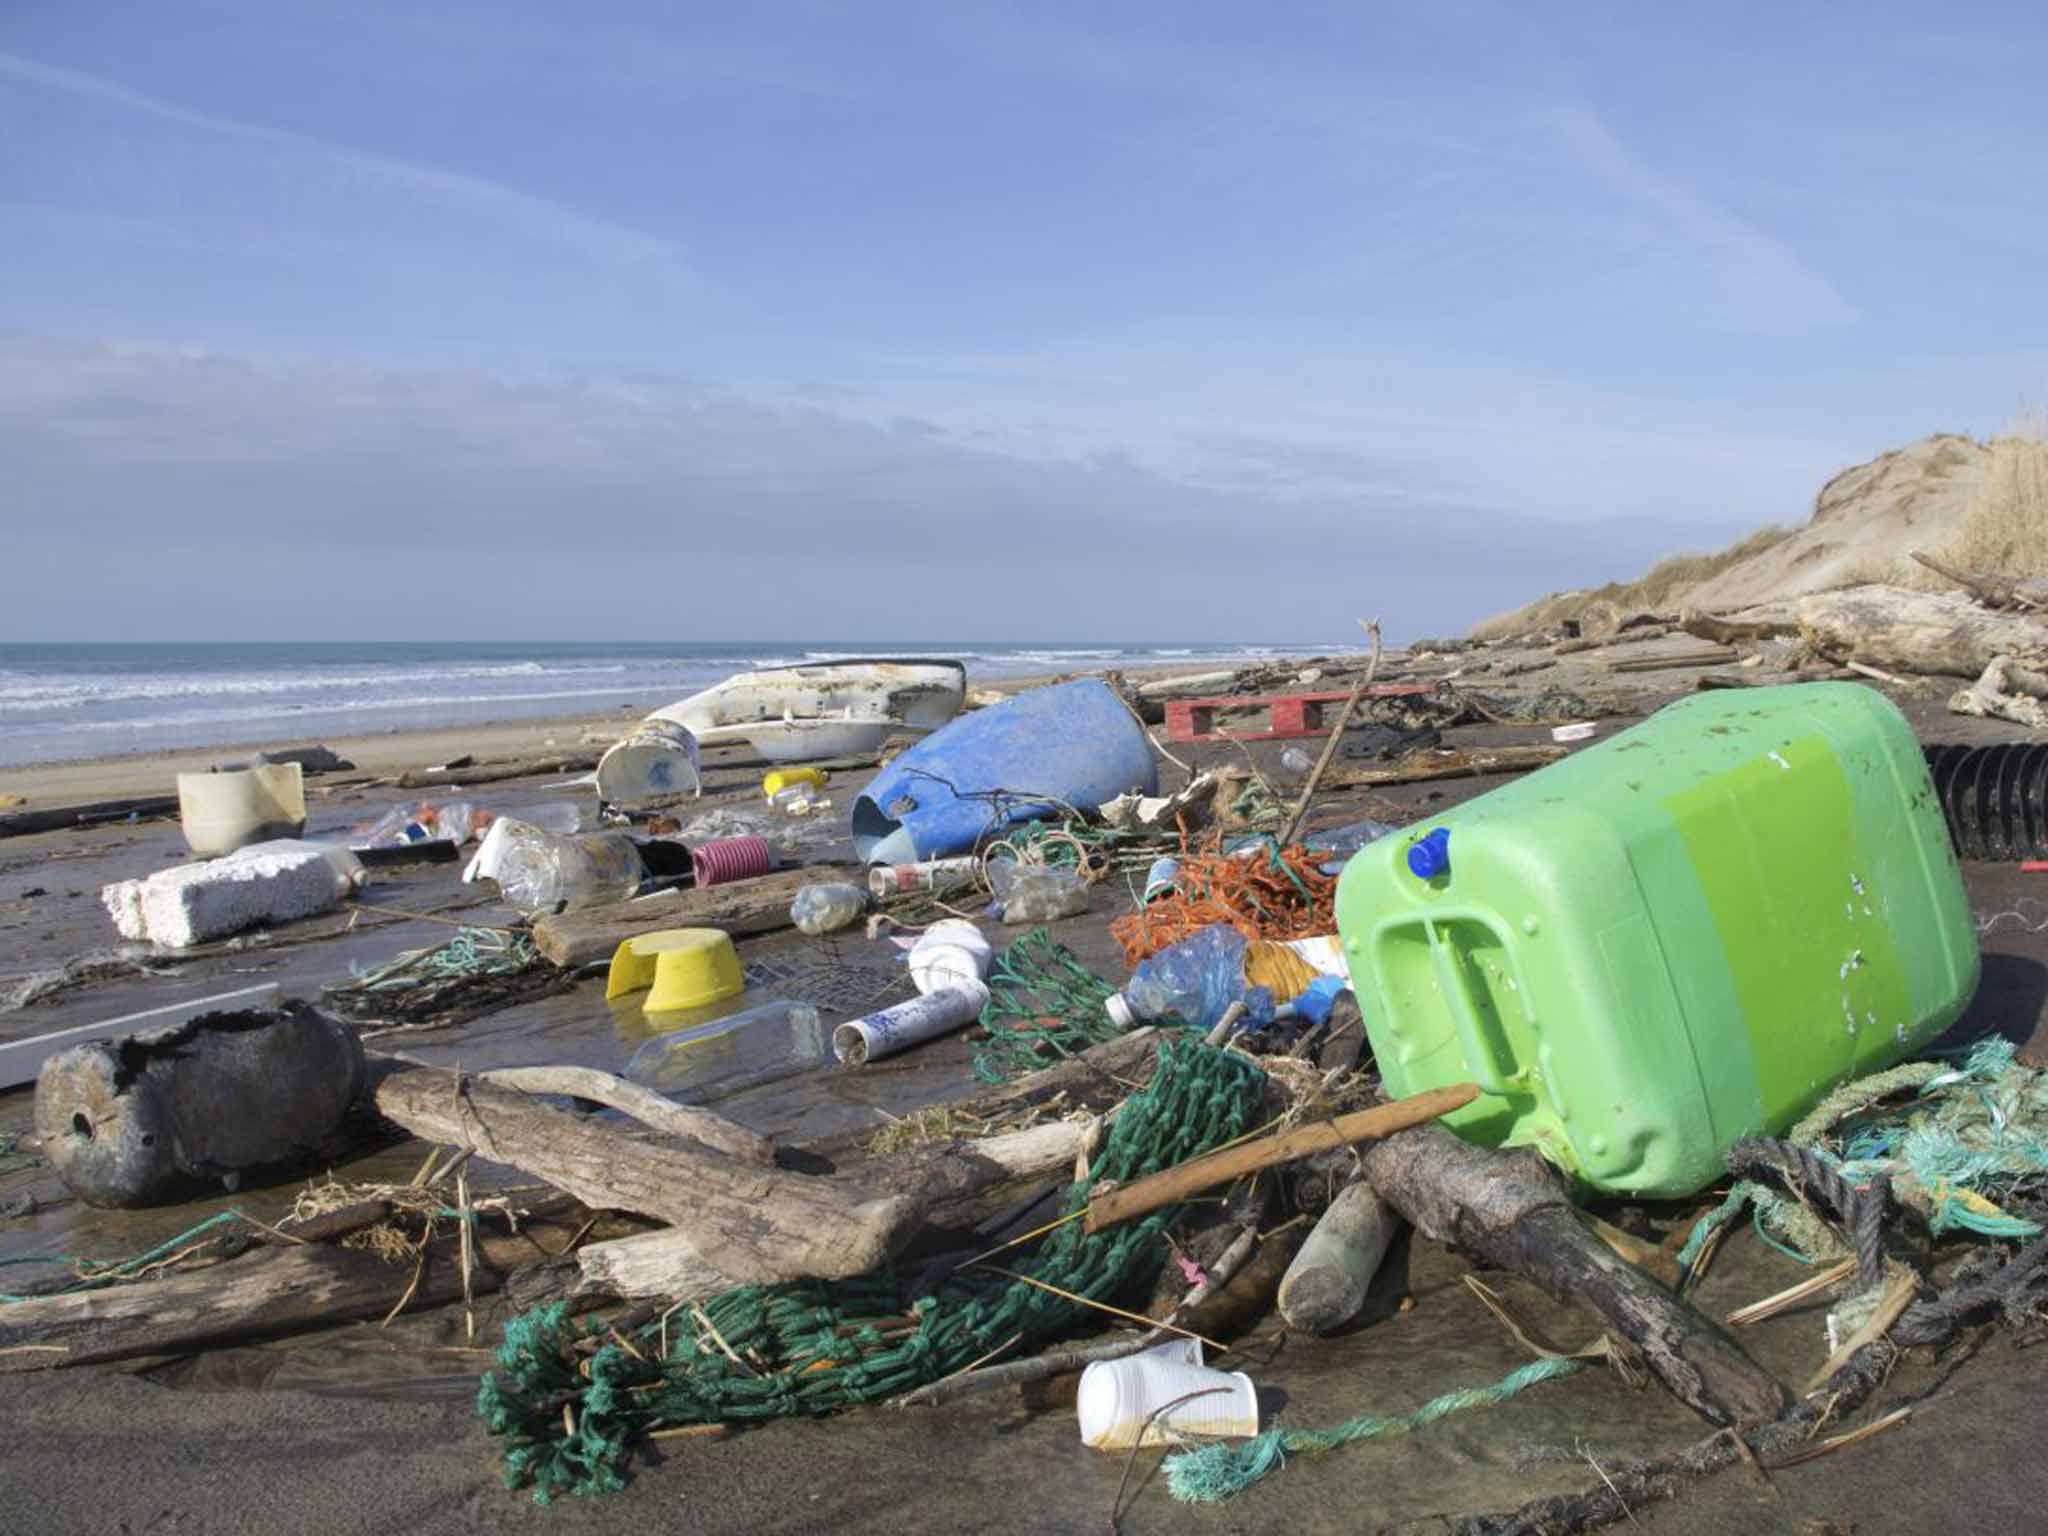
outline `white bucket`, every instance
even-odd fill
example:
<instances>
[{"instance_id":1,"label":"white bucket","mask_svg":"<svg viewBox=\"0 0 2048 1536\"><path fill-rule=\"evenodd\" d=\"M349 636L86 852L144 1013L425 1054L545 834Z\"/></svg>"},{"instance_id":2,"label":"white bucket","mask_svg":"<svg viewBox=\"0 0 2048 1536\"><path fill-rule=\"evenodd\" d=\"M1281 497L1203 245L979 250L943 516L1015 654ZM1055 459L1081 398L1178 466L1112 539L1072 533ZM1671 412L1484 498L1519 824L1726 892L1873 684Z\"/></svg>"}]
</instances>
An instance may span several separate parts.
<instances>
[{"instance_id":1,"label":"white bucket","mask_svg":"<svg viewBox=\"0 0 2048 1536\"><path fill-rule=\"evenodd\" d=\"M841 1064L858 1066L974 1023L989 999L988 989L981 981L952 985L925 996L911 999L863 1018L838 1025L833 1034L833 1049Z\"/></svg>"},{"instance_id":2,"label":"white bucket","mask_svg":"<svg viewBox=\"0 0 2048 1536\"><path fill-rule=\"evenodd\" d=\"M601 802L629 809L677 797L702 793L698 742L688 728L673 721L652 717L643 721L601 757L595 774Z\"/></svg>"},{"instance_id":3,"label":"white bucket","mask_svg":"<svg viewBox=\"0 0 2048 1536\"><path fill-rule=\"evenodd\" d=\"M220 772L177 774L181 824L190 850L201 857L225 854L258 841L298 837L307 819L301 766L295 761Z\"/></svg>"},{"instance_id":4,"label":"white bucket","mask_svg":"<svg viewBox=\"0 0 2048 1536\"><path fill-rule=\"evenodd\" d=\"M1186 1438L1249 1438L1259 1429L1256 1389L1247 1375L1203 1367L1199 1341L1176 1339L1124 1359L1088 1365L1080 1378L1076 1407L1083 1445L1100 1450L1120 1450L1177 1443Z\"/></svg>"},{"instance_id":5,"label":"white bucket","mask_svg":"<svg viewBox=\"0 0 2048 1536\"><path fill-rule=\"evenodd\" d=\"M908 955L908 970L920 994L929 995L945 988L979 983L984 980L993 961L993 948L974 923L963 919L945 919L928 926Z\"/></svg>"}]
</instances>

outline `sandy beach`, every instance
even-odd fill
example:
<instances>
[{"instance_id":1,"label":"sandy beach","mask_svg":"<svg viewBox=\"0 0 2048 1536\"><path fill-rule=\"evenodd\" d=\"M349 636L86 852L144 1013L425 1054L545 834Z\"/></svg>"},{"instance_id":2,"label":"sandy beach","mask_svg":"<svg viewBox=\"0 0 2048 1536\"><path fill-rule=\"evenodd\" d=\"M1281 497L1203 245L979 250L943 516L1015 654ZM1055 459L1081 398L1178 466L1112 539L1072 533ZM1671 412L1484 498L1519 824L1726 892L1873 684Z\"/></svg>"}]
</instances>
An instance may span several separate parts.
<instances>
[{"instance_id":1,"label":"sandy beach","mask_svg":"<svg viewBox=\"0 0 2048 1536\"><path fill-rule=\"evenodd\" d=\"M541 1508L498 1484L495 1447L471 1406L490 1343L520 1303L495 1295L477 1304L478 1342L468 1341L457 1306L124 1363L19 1376L8 1388L19 1428L0 1485L0 1525L38 1536L154 1526L245 1535L285 1527L339 1531L609 1528L623 1521L660 1531L1099 1530L1124 1465L1077 1445L1071 1408L997 1396L933 1414L861 1408L823 1423L779 1422L719 1443L665 1445L638 1462L626 1493ZM35 999L0 1016L0 1041L269 980L304 998L403 951L442 943L452 922L506 923L507 910L439 864L382 871L353 914L314 917L186 955L114 959L98 886L185 858L175 820L46 832L0 842L0 991ZM1606 1468L1689 1443L1701 1426L1666 1394L1589 1370L1434 1433L1299 1462L1232 1505L1180 1506L1142 1475L1124 1530L1295 1530L1309 1536L1357 1529L1356 1488L1369 1484L1378 1529L1442 1531L1444 1511L1499 1509L1587 1485L1586 1446ZM1638 1517L1661 1531L1731 1532L1841 1519L1858 1532L1921 1530L1968 1487L1977 1510L2022 1527L2032 1494L1965 1469L2024 1444L2033 1379L2023 1356L1979 1359L1956 1384L1933 1362L1902 1362L1886 1402L1941 1390L1949 1405L1895 1445L1828 1457L1768 1494L1728 1473L1712 1490ZM1365 1408L1402 1410L1449 1388L1497 1380L1529 1359L1463 1283L1464 1260L1417 1239L1383 1272L1366 1324L1322 1343L1287 1336L1270 1317L1236 1343L1272 1411L1297 1424L1334 1423ZM770 1086L722 1105L731 1118L792 1148L837 1147L969 1087L973 1044L956 1035L857 1074ZM615 1070L647 1036L644 1019L604 1005L598 980L455 1025L384 1037L416 1061L474 1072L541 1061ZM373 780L464 754L481 759L595 750L615 732L621 712L326 740L357 769L313 780L315 836L419 797ZM71 1200L46 1168L0 1173L0 1199L28 1210L0 1224L0 1258L134 1254L229 1208L277 1221L304 1179L149 1211L94 1211ZM2026 922L1987 927L1985 980L1963 1030L2007 1028L2042 1011L2041 940ZM43 803L162 791L172 758L39 766L0 782ZM1693 671L1653 674L1621 698L1600 660L1571 656L1533 680L1548 692L1599 695L1603 734L1692 687ZM1468 778L1326 794L1314 814L1320 826L1368 815L1404 823L1485 791L1494 780ZM1715 1316L1793 1282L1799 1267L1757 1242L1730 1242L1697 1300ZM1496 679L1532 654L1506 647L1485 654L1390 659L1388 677L1464 680L1523 697L1533 684ZM760 820L759 769L729 750L708 756L706 796L685 813ZM1745 1348L1787 1380L1816 1362L1814 1315L1794 1312L1745 1333ZM1123 972L1107 921L1129 902L1105 886L1083 916L1055 925L1061 942L1098 975ZM834 985L888 996L893 953L853 938L834 947ZM374 1147L330 1170L344 1181L406 1180L428 1149L402 1140ZM1588 1321L1526 1285L1509 1285L1517 1317L1553 1338L1578 1342ZM1973 909L2024 912L2031 893L2011 866L1967 867ZM818 960L817 942L783 931L742 941L744 960L797 976ZM1930 738L1995 741L2010 728L1946 717L1930 693L1901 699ZM468 797L506 811L578 797L546 778L479 785ZM1478 722L1444 733L1462 749L1549 743L1546 726ZM822 866L848 858L842 814L797 834L785 857ZM1195 767L1251 762L1276 772L1280 743L1175 747ZM1661 1238L1681 1229L1690 1212L1636 1206L1611 1213ZM30 1093L0 1092L0 1137L29 1130ZM516 1171L477 1159L471 1171L484 1190L520 1182ZM1888 1458L1885 1498L1871 1496L1872 1456ZM200 767L240 751L221 747L176 758ZM850 797L865 774L832 785Z\"/></svg>"}]
</instances>

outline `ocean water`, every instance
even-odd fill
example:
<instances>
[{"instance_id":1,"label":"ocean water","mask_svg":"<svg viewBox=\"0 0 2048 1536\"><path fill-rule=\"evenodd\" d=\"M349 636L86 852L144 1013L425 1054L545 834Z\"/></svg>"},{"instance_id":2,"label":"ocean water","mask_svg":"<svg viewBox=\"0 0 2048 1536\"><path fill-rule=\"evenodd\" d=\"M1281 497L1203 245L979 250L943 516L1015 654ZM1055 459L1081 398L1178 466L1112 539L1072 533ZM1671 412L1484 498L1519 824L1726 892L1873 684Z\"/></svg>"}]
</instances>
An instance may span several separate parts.
<instances>
[{"instance_id":1,"label":"ocean water","mask_svg":"<svg viewBox=\"0 0 2048 1536\"><path fill-rule=\"evenodd\" d=\"M295 740L604 710L626 704L651 710L739 671L856 656L951 657L967 663L971 683L1048 672L1119 666L1228 664L1252 655L1327 654L1356 648L1349 645L1073 645L981 642L850 645L827 642L726 644L506 643L0 645L0 766L282 739Z\"/></svg>"}]
</instances>

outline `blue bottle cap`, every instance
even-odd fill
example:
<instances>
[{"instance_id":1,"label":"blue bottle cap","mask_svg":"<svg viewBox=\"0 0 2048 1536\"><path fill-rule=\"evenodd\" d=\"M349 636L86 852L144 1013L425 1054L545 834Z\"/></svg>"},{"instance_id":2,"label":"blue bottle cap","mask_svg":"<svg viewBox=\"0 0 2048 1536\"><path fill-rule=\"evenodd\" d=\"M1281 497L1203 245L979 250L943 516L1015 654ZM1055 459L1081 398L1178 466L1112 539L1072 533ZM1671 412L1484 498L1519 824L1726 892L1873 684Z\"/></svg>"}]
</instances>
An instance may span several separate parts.
<instances>
[{"instance_id":1,"label":"blue bottle cap","mask_svg":"<svg viewBox=\"0 0 2048 1536\"><path fill-rule=\"evenodd\" d=\"M1450 829L1439 827L1430 832L1409 847L1407 857L1409 868L1417 878L1427 880L1448 872L1449 867L1448 848Z\"/></svg>"}]
</instances>

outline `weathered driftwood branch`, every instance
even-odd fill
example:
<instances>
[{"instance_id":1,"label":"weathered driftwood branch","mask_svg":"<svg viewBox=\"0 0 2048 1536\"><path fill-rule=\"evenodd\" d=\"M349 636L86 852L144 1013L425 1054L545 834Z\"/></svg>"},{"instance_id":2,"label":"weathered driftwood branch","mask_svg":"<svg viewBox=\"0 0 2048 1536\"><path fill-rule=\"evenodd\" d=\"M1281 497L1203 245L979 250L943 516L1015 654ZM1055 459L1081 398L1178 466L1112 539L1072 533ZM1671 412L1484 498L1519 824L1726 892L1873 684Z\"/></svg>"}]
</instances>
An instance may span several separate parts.
<instances>
[{"instance_id":1,"label":"weathered driftwood branch","mask_svg":"<svg viewBox=\"0 0 2048 1536\"><path fill-rule=\"evenodd\" d=\"M1798 608L1801 633L1815 651L1838 660L1852 660L1901 672L1975 679L2000 655L2026 660L2048 656L2048 622L2022 615L1991 612L1960 595L1920 593L1878 585L1807 596Z\"/></svg>"},{"instance_id":2,"label":"weathered driftwood branch","mask_svg":"<svg viewBox=\"0 0 2048 1536\"><path fill-rule=\"evenodd\" d=\"M2048 609L2048 581L2018 579L1997 573L1962 570L1922 551L1909 551L1912 559L1925 568L1970 591L1981 601L1992 608Z\"/></svg>"},{"instance_id":3,"label":"weathered driftwood branch","mask_svg":"<svg viewBox=\"0 0 2048 1536\"><path fill-rule=\"evenodd\" d=\"M1466 1084L1437 1089L1222 1149L1096 1196L1090 1202L1084 1224L1090 1234L1247 1175L1319 1152L1379 1137L1430 1121L1472 1102L1480 1093L1476 1085Z\"/></svg>"},{"instance_id":4,"label":"weathered driftwood branch","mask_svg":"<svg viewBox=\"0 0 2048 1536\"><path fill-rule=\"evenodd\" d=\"M1471 1252L1487 1263L1523 1275L1559 1298L1590 1307L1618 1340L1680 1400L1717 1426L1774 1419L1789 1403L1783 1385L1749 1359L1724 1331L1611 1251L1583 1222L1561 1180L1533 1151L1502 1153L1470 1146L1439 1127L1422 1126L1360 1147L1364 1178L1427 1237Z\"/></svg>"},{"instance_id":5,"label":"weathered driftwood branch","mask_svg":"<svg viewBox=\"0 0 2048 1536\"><path fill-rule=\"evenodd\" d=\"M760 1166L772 1166L776 1158L774 1141L709 1111L679 1104L634 1083L592 1068L559 1065L495 1069L478 1074L477 1081L527 1094L565 1095L605 1105L665 1134L691 1139L714 1151Z\"/></svg>"},{"instance_id":6,"label":"weathered driftwood branch","mask_svg":"<svg viewBox=\"0 0 2048 1536\"><path fill-rule=\"evenodd\" d=\"M1797 624L1776 620L1738 620L1687 610L1680 616L1679 627L1688 635L1724 646L1756 642L1797 634Z\"/></svg>"},{"instance_id":7,"label":"weathered driftwood branch","mask_svg":"<svg viewBox=\"0 0 2048 1536\"><path fill-rule=\"evenodd\" d=\"M1424 749L1409 753L1389 766L1339 770L1326 778L1325 788L1354 788L1527 771L1560 760L1567 754L1563 747L1530 745L1495 748L1452 749Z\"/></svg>"},{"instance_id":8,"label":"weathered driftwood branch","mask_svg":"<svg viewBox=\"0 0 2048 1536\"><path fill-rule=\"evenodd\" d=\"M790 926L789 907L797 891L807 884L835 880L865 881L865 872L845 867L823 866L782 871L725 885L675 891L632 901L611 903L538 919L532 928L535 946L545 958L563 970L610 958L621 942L643 934L680 926L718 927L735 937L779 930Z\"/></svg>"},{"instance_id":9,"label":"weathered driftwood branch","mask_svg":"<svg viewBox=\"0 0 2048 1536\"><path fill-rule=\"evenodd\" d=\"M901 1194L872 1199L838 1181L796 1175L694 1147L634 1141L608 1126L553 1108L524 1094L460 1078L453 1072L421 1068L386 1076L374 1090L377 1111L423 1139L471 1149L481 1157L525 1170L597 1209L632 1211L677 1224L702 1260L740 1283L801 1277L842 1278L865 1273L891 1259L920 1225L919 1202Z\"/></svg>"}]
</instances>

